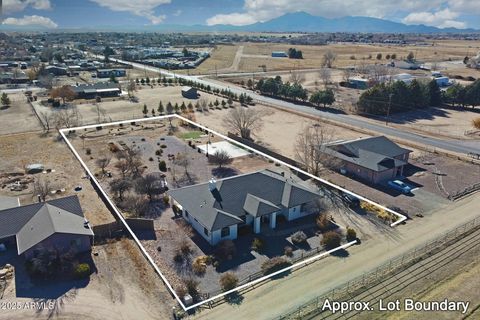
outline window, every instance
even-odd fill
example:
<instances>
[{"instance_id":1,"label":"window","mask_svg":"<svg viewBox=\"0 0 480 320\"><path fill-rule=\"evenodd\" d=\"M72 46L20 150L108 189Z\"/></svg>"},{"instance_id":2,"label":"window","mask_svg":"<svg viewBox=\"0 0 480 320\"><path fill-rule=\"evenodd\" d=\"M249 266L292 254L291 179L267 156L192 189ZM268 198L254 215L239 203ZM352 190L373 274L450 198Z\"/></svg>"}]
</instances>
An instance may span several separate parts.
<instances>
[{"instance_id":1,"label":"window","mask_svg":"<svg viewBox=\"0 0 480 320\"><path fill-rule=\"evenodd\" d=\"M207 228L204 228L204 234L207 236L209 236L209 232Z\"/></svg>"},{"instance_id":2,"label":"window","mask_svg":"<svg viewBox=\"0 0 480 320\"><path fill-rule=\"evenodd\" d=\"M230 228L228 227L224 227L226 228L222 228L221 231L221 235L222 239L224 237L226 237L230 235Z\"/></svg>"}]
</instances>

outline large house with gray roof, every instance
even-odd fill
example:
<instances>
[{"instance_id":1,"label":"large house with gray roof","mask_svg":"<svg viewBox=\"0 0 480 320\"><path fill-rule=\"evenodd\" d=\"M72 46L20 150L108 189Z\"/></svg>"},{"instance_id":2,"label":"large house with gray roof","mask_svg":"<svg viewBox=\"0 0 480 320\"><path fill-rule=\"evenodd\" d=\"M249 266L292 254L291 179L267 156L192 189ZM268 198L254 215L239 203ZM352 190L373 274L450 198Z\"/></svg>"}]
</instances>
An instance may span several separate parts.
<instances>
[{"instance_id":1,"label":"large house with gray roof","mask_svg":"<svg viewBox=\"0 0 480 320\"><path fill-rule=\"evenodd\" d=\"M300 218L312 213L308 206L320 197L317 192L302 184L298 178L269 170L263 170L247 174L227 178L217 181L213 179L208 182L169 191L172 203L180 209L183 218L206 240L213 246L224 240L233 240L237 238L239 228L251 228L255 234L261 233L262 228L276 229L277 217L282 216L288 221Z\"/></svg>"},{"instance_id":2,"label":"large house with gray roof","mask_svg":"<svg viewBox=\"0 0 480 320\"><path fill-rule=\"evenodd\" d=\"M72 196L44 202L41 202L23 206L14 206L0 211L0 242L8 247L16 247L18 255L22 255L27 259L34 257L41 249L55 250L61 254L68 252L78 253L85 252L90 250L93 237L93 233L88 223L85 218L77 196Z\"/></svg>"},{"instance_id":3,"label":"large house with gray roof","mask_svg":"<svg viewBox=\"0 0 480 320\"><path fill-rule=\"evenodd\" d=\"M384 136L377 136L347 141L335 142L326 145L322 151L341 162L338 167L344 172L355 176L365 181L375 184L381 183L399 177L403 176L404 168L408 163L409 155L412 151L401 147Z\"/></svg>"}]
</instances>

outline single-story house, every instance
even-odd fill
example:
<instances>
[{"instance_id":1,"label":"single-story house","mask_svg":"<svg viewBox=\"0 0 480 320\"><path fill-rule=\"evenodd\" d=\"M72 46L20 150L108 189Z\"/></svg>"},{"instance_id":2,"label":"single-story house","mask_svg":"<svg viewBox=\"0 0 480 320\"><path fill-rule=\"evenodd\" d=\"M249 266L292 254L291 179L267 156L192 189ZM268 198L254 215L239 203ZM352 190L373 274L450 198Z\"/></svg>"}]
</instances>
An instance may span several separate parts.
<instances>
[{"instance_id":1,"label":"single-story house","mask_svg":"<svg viewBox=\"0 0 480 320\"><path fill-rule=\"evenodd\" d=\"M348 79L348 83L351 88L360 89L368 89L370 86L371 81L368 79L366 79L358 77L351 77L349 78Z\"/></svg>"},{"instance_id":2,"label":"single-story house","mask_svg":"<svg viewBox=\"0 0 480 320\"><path fill-rule=\"evenodd\" d=\"M181 93L184 98L191 99L197 99L198 97L197 89L191 87L185 86L186 87L182 87Z\"/></svg>"},{"instance_id":3,"label":"single-story house","mask_svg":"<svg viewBox=\"0 0 480 320\"><path fill-rule=\"evenodd\" d=\"M291 221L313 213L310 205L320 197L317 192L301 184L299 179L293 176L287 177L285 173L279 173L269 170L264 170L227 178L217 181L213 179L208 182L173 190L168 192L173 204L178 207L184 219L211 245L215 245L224 239L236 240L239 228L251 228L255 234L259 234L264 225L268 226L272 229L276 228L276 221L279 216L283 216L286 221Z\"/></svg>"},{"instance_id":4,"label":"single-story house","mask_svg":"<svg viewBox=\"0 0 480 320\"><path fill-rule=\"evenodd\" d=\"M112 75L116 77L125 77L126 75L126 70L124 69L98 69L97 72L97 77L100 78L108 78L112 76Z\"/></svg>"},{"instance_id":5,"label":"single-story house","mask_svg":"<svg viewBox=\"0 0 480 320\"><path fill-rule=\"evenodd\" d=\"M97 83L89 85L90 84L83 84L76 86L71 87L76 94L76 98L81 99L94 99L97 97L117 97L121 94L121 90L119 84L110 82L103 83Z\"/></svg>"},{"instance_id":6,"label":"single-story house","mask_svg":"<svg viewBox=\"0 0 480 320\"><path fill-rule=\"evenodd\" d=\"M61 254L69 252L77 253L86 252L91 250L91 245L94 234L85 218L77 196L71 196L45 202L41 202L23 206L17 206L5 209L0 211L0 243L16 247L18 255L23 255L27 260L33 257L42 249L56 250Z\"/></svg>"},{"instance_id":7,"label":"single-story house","mask_svg":"<svg viewBox=\"0 0 480 320\"><path fill-rule=\"evenodd\" d=\"M339 161L339 167L342 172L354 175L361 179L374 184L381 183L398 177L403 176L404 167L408 164L409 154L413 151L401 147L384 136L378 136L376 137L362 138L354 140L330 143L323 147L322 151Z\"/></svg>"}]
</instances>

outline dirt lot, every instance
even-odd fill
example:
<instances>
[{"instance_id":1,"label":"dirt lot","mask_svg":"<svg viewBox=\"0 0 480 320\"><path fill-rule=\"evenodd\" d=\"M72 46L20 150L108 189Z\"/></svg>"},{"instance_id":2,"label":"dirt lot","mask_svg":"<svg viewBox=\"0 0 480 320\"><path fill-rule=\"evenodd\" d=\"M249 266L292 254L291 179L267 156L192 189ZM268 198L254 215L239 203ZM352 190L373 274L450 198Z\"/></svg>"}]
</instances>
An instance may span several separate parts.
<instances>
[{"instance_id":1,"label":"dirt lot","mask_svg":"<svg viewBox=\"0 0 480 320\"><path fill-rule=\"evenodd\" d=\"M32 131L37 131L43 129L39 121L35 115L31 107L27 102L25 95L22 93L8 94L12 103L9 108L0 108L0 135L14 133Z\"/></svg>"},{"instance_id":2,"label":"dirt lot","mask_svg":"<svg viewBox=\"0 0 480 320\"><path fill-rule=\"evenodd\" d=\"M480 132L473 130L472 120L479 117L480 115L478 110L455 108L429 108L429 109L407 112L399 114L393 114L390 118L391 123L390 125L427 134L450 139L480 139ZM377 122L384 122L384 120L371 120Z\"/></svg>"},{"instance_id":3,"label":"dirt lot","mask_svg":"<svg viewBox=\"0 0 480 320\"><path fill-rule=\"evenodd\" d=\"M288 157L295 157L295 140L297 136L306 126L313 125L316 121L297 115L287 112L256 104L253 108L264 112L263 123L264 124L260 131L253 133L257 142L268 147L277 152ZM221 133L225 133L229 130L223 125L222 120L228 112L228 110L216 110L213 112L201 114L197 114L197 122ZM328 128L331 128L335 133L335 139L340 139L345 140L359 138L367 135L350 130L328 125L324 125Z\"/></svg>"},{"instance_id":4,"label":"dirt lot","mask_svg":"<svg viewBox=\"0 0 480 320\"><path fill-rule=\"evenodd\" d=\"M437 62L450 60L462 60L468 50L472 56L480 46L479 42L463 41L435 41L436 43L428 42L428 45L418 46L408 46L353 44L336 44L324 46L294 46L298 49L303 51L304 60L293 60L286 58L271 58L271 51L286 51L292 46L288 44L283 44L243 43L238 45L244 45L243 56L239 65L239 71L253 72L260 70L259 65L266 65L268 70L288 70L310 68L317 68L321 66L323 53L330 49L338 55L334 66L341 67L349 66L361 63L386 63L385 55L389 54L396 53L399 60L407 56L409 52L414 52L418 60L428 62L433 61ZM235 56L235 50L231 50L230 55L223 55L223 59L230 59L230 65L233 61ZM383 60L376 60L377 53L383 53ZM465 69L471 71L473 75L479 71ZM212 57L215 57L215 50Z\"/></svg>"},{"instance_id":5,"label":"dirt lot","mask_svg":"<svg viewBox=\"0 0 480 320\"><path fill-rule=\"evenodd\" d=\"M45 136L38 133L24 133L26 134L5 135L1 137L0 142L1 157L0 158L0 168L2 174L19 173L25 173L24 167L29 164L35 163L39 163L44 165L46 169L52 169L52 173L40 173L33 175L27 175L21 178L31 179L41 179L48 180L54 189L65 189L65 191L47 198L62 197L75 194L78 195L82 207L88 220L94 225L111 222L114 221L112 214L109 212L94 190L88 179L85 179L85 174L80 164L74 157L64 142L56 140L57 136L52 134ZM33 183L28 183L28 188L19 192L7 190L6 183L9 178L4 178L2 188L0 192L3 195L20 197L21 203L26 204L34 202L37 200L33 193ZM82 192L74 192L75 186L82 186Z\"/></svg>"},{"instance_id":6,"label":"dirt lot","mask_svg":"<svg viewBox=\"0 0 480 320\"><path fill-rule=\"evenodd\" d=\"M17 310L2 310L0 318L5 319L52 319L124 319L171 319L171 310L174 305L174 301L153 270L146 262L136 245L131 240L123 239L122 240L95 246L92 251L96 253L93 257L96 270L87 282L74 281L31 285L29 282L20 282L20 278L10 283L1 302L29 303L33 301L42 302L52 306L52 309L42 310L29 309Z\"/></svg>"}]
</instances>

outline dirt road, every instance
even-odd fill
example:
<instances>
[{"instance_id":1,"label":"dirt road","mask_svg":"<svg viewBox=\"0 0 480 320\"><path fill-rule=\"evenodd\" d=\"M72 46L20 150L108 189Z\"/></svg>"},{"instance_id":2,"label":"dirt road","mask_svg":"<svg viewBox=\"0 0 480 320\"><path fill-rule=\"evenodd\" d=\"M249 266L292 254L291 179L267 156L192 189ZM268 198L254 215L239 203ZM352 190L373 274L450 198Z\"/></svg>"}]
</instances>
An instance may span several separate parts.
<instances>
[{"instance_id":1,"label":"dirt road","mask_svg":"<svg viewBox=\"0 0 480 320\"><path fill-rule=\"evenodd\" d=\"M349 249L350 255L346 258L329 257L292 274L285 278L272 281L255 290L246 293L241 304L237 305L223 304L211 310L205 310L197 315L196 319L224 319L227 313L230 320L241 319L273 319L311 299L370 270L394 257L398 256L454 227L470 220L479 215L480 195L478 194L453 204L428 217L411 221L395 230L385 233L383 237L366 240L359 246Z\"/></svg>"}]
</instances>

